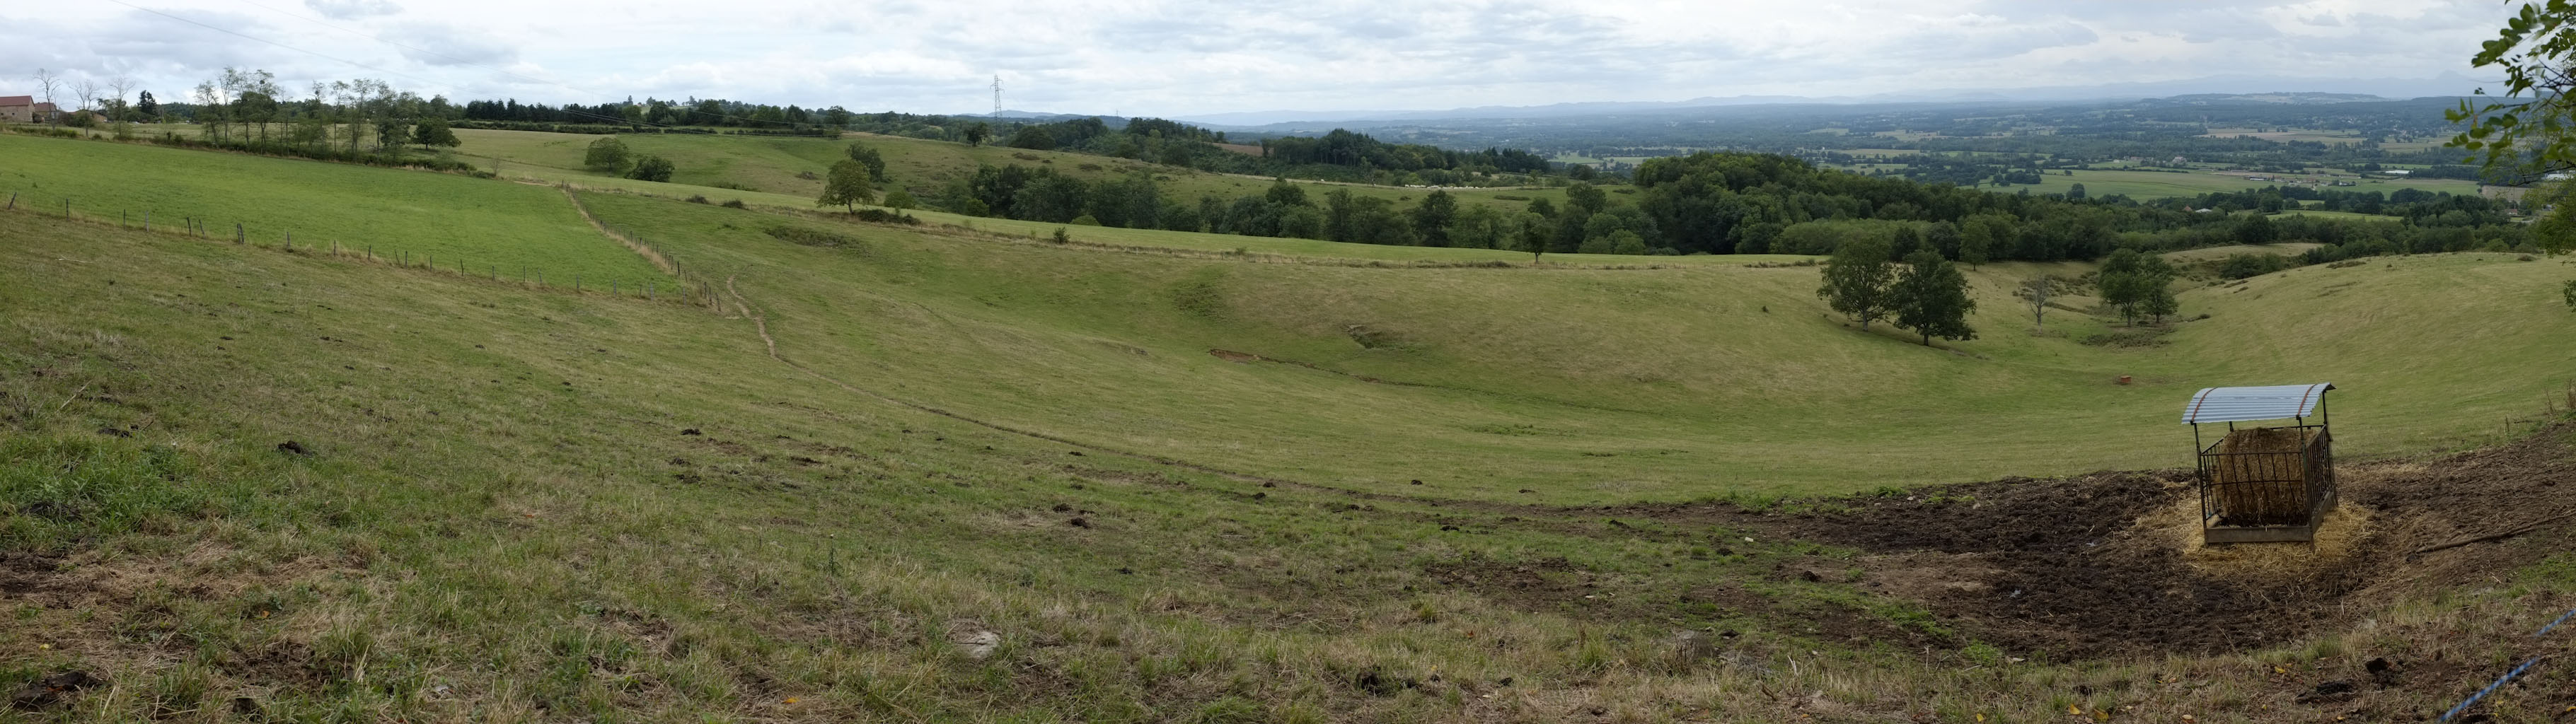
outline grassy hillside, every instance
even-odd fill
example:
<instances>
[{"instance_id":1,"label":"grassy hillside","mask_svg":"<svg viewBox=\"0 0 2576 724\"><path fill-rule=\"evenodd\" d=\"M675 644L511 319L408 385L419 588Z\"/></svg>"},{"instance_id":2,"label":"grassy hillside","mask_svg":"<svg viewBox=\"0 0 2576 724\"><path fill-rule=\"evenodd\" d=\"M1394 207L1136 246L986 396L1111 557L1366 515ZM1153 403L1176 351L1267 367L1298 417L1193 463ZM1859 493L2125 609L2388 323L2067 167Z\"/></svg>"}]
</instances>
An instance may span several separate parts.
<instances>
[{"instance_id":1,"label":"grassy hillside","mask_svg":"<svg viewBox=\"0 0 2576 724\"><path fill-rule=\"evenodd\" d=\"M2258 341L2326 336L2330 350L2409 346L2417 319L2392 314L2340 315L2337 297L2422 299L2424 310L2470 310L2492 323L2472 335L2535 341L2576 331L2546 293L2567 268L2499 255L2390 260L2418 274L2313 269L2183 295L2186 314L2212 314L2131 348L2077 343L2109 332L2101 320L2057 311L2045 334L2034 335L2010 289L2031 267L1992 264L1974 274L1983 338L1936 350L1891 333L1863 334L1821 308L1812 268L1679 267L1662 269L1379 269L1107 254L1006 238L961 239L890 228L804 224L857 239L845 249L799 247L764 233L776 221L748 212L602 194L583 195L601 218L657 232L704 268L741 274L744 293L770 313L783 354L909 392L895 394L1062 437L1229 467L1381 491L1573 502L1860 490L1898 480L1956 480L2182 464L2190 448L2173 412L2198 387L2327 379L2346 387L2338 418L2367 422L2369 433L2347 436L2346 454L2391 456L2483 440L2497 420L2536 408L2560 380L2423 382L2422 365L2474 366L2382 354L2292 354ZM2429 301L2410 279L2448 278L2467 269L2491 280L2494 290ZM2549 371L2576 361L2576 351L2521 345L2507 358L2515 368ZM1290 362L1246 365L1210 355L1213 348ZM1433 491L1412 490L1412 480L1440 481Z\"/></svg>"},{"instance_id":2,"label":"grassy hillside","mask_svg":"<svg viewBox=\"0 0 2576 724\"><path fill-rule=\"evenodd\" d=\"M1143 250L932 226L912 227L423 173L0 135L27 186L141 199L174 187L203 207L302 198L320 230L423 215L528 230L507 248L538 257L653 268L582 222L573 204L673 251L725 297L722 309L608 296L58 219L24 208L0 217L0 472L0 690L78 671L105 679L20 716L29 720L942 721L2051 721L2062 717L2282 721L2423 718L2481 684L2576 593L2563 537L2536 535L2371 576L2335 568L2331 601L2194 574L2145 522L2179 499L2165 477L2120 475L1932 489L1930 483L2187 464L2179 405L2198 386L2333 380L2337 446L2347 457L2408 456L2522 435L2576 367L2576 320L2553 297L2576 264L2499 255L2428 255L2295 270L2183 293L2184 322L2162 331L2113 329L2069 295L2036 331L2008 288L2039 273L2074 278L2084 265L1989 264L1972 272L1980 339L1936 347L1849 326L1815 301L1816 269L1689 261L1658 267L1366 265L1370 248L1297 241L1306 256L1229 255L1237 239L1174 234ZM2479 471L2507 470L2530 494L2388 520L2380 562L2547 501L2568 469L2562 434L2467 459L2353 467L2354 500L2392 512L2455 495ZM2330 712L2302 696L2382 655L2399 662L2405 683ZM2500 719L2559 711L2549 689L2507 696ZM1751 509L1658 501L1796 498ZM75 165L132 175L78 179Z\"/></svg>"},{"instance_id":3,"label":"grassy hillside","mask_svg":"<svg viewBox=\"0 0 2576 724\"><path fill-rule=\"evenodd\" d=\"M1066 311L1053 330L1003 331L963 310L1017 306L1006 289L933 293L938 255L877 232L861 248L758 250L776 261L730 270L762 321L685 306L543 292L462 277L0 213L0 357L0 580L16 609L0 626L0 687L78 672L107 681L21 716L39 721L220 720L748 720L1553 721L1574 713L1629 720L1861 719L1912 712L1940 721L2047 721L2070 709L2298 721L2291 696L2370 655L2402 655L2413 687L2374 695L2373 714L2435 709L2491 671L2425 664L2443 650L2466 662L2576 590L2561 566L2524 576L2514 591L2402 598L2367 632L2291 640L2250 652L2071 660L1981 644L1905 599L1863 592L1886 559L1785 537L1766 517L1584 508L1349 495L1288 480L1221 475L977 424L944 405L976 388L1100 376L1091 368L1012 372L1013 348L1068 344L1109 316ZM873 322L826 326L802 290L770 278L838 255L894 271L864 281L920 293L914 301L869 298ZM909 346L927 325L995 357L953 367L950 353ZM1269 375L1271 365L1210 369L1174 350L1170 375ZM2533 268L2461 258L2435 270L2491 277ZM1162 359L1163 351L1094 338L1098 359ZM1136 415L1115 422L1152 429L1197 421L1175 397L1173 421ZM1387 400L1335 395L1354 424ZM804 350L828 341L859 353L846 365ZM2552 703L2508 696L2499 712L2555 710ZM1408 494L1454 495L1458 481L1440 476ZM1350 447L1344 465L1366 470L1384 453ZM778 336L785 365L768 358L761 327ZM2289 278L2247 296L2304 290ZM1248 446L1312 444L1233 435ZM941 404L939 413L871 393ZM879 344L928 354L865 354ZM2207 681L2171 690L2137 681Z\"/></svg>"},{"instance_id":4,"label":"grassy hillside","mask_svg":"<svg viewBox=\"0 0 2576 724\"><path fill-rule=\"evenodd\" d=\"M600 236L575 212L559 189L447 175L138 145L0 134L0 194L16 194L18 208L59 212L67 200L76 217L144 225L147 211L155 229L186 229L186 219L197 219L214 238L233 239L237 223L250 243L331 247L453 267L461 261L472 273L518 279L542 273L555 283L570 283L577 274L590 284L633 286L668 278L625 248Z\"/></svg>"}]
</instances>

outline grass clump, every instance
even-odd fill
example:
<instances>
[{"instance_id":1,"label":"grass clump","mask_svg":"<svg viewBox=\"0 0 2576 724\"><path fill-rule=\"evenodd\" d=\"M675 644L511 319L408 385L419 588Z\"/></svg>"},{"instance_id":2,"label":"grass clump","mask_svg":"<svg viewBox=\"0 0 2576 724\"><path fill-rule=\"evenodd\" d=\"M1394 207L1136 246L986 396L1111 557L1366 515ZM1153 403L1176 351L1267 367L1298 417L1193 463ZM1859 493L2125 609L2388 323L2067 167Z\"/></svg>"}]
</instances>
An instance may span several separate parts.
<instances>
[{"instance_id":1,"label":"grass clump","mask_svg":"<svg viewBox=\"0 0 2576 724\"><path fill-rule=\"evenodd\" d=\"M166 446L144 447L131 442L92 437L40 435L0 438L0 513L0 550L58 551L79 540L141 532L165 533L175 529L177 520L202 516L215 508L199 481L199 467L177 448Z\"/></svg>"}]
</instances>

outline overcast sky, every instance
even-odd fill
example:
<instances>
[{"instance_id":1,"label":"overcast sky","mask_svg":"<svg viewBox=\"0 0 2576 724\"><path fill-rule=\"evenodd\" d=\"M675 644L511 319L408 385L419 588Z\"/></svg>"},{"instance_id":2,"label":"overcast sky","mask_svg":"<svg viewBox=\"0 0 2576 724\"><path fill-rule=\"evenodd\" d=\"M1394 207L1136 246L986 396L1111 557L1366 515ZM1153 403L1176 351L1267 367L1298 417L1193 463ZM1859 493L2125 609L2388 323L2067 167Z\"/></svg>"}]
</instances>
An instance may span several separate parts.
<instances>
[{"instance_id":1,"label":"overcast sky","mask_svg":"<svg viewBox=\"0 0 2576 724\"><path fill-rule=\"evenodd\" d=\"M1443 108L1767 94L1828 96L1928 90L2080 85L2251 75L2292 78L2434 78L2450 72L2485 79L2465 63L2515 6L2498 0L2323 0L2311 2L2095 2L2019 0L1976 2L1703 2L1652 0L1320 0L1250 3L1161 0L830 0L811 2L387 0L100 0L12 3L0 8L0 94L24 93L39 66L76 77L125 75L170 100L227 65L269 69L290 89L315 81L375 76L423 95L595 103L628 97L717 97L818 107L946 113L989 111L991 77L1000 74L1010 109L1179 117L1231 111Z\"/></svg>"}]
</instances>

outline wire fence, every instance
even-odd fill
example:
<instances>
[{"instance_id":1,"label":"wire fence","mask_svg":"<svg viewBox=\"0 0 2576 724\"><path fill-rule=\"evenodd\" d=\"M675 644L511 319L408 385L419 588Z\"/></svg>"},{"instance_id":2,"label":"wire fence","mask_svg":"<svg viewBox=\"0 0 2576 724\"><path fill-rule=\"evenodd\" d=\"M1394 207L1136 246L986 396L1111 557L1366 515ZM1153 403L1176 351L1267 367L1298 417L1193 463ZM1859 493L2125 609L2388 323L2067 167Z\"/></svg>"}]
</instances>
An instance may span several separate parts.
<instances>
[{"instance_id":1,"label":"wire fence","mask_svg":"<svg viewBox=\"0 0 2576 724\"><path fill-rule=\"evenodd\" d=\"M149 233L215 241L228 241L236 245L411 270L449 274L478 280L550 292L607 296L721 309L713 282L694 273L667 250L631 235L618 239L675 279L635 281L586 279L581 271L548 273L548 269L522 264L504 265L455 253L443 258L434 253L398 247L379 248L371 242L343 242L339 240L297 240L291 231L278 231L273 244L247 222L186 215L174 217L148 209L107 211L81 208L73 198L43 199L27 192L9 192L5 202L0 202L0 213L14 213Z\"/></svg>"}]
</instances>

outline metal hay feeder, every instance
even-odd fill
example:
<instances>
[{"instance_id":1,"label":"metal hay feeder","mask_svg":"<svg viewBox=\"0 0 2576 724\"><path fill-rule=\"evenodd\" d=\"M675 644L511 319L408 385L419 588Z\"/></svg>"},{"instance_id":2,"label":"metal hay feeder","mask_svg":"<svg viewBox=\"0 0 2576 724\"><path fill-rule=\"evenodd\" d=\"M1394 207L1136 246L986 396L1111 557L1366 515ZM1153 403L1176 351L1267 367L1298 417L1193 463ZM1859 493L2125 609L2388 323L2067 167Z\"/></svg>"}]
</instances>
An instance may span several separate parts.
<instances>
[{"instance_id":1,"label":"metal hay feeder","mask_svg":"<svg viewBox=\"0 0 2576 724\"><path fill-rule=\"evenodd\" d=\"M2205 543L2313 541L2320 521L2337 503L2330 433L2323 398L2334 387L2330 382L2300 385L2204 388L2194 395L2186 407L2183 422L2193 426L2198 460L2197 479ZM2200 426L2204 423L2226 423L2229 433L2216 442L2205 442ZM2292 421L2289 426L2239 428L2237 422Z\"/></svg>"}]
</instances>

